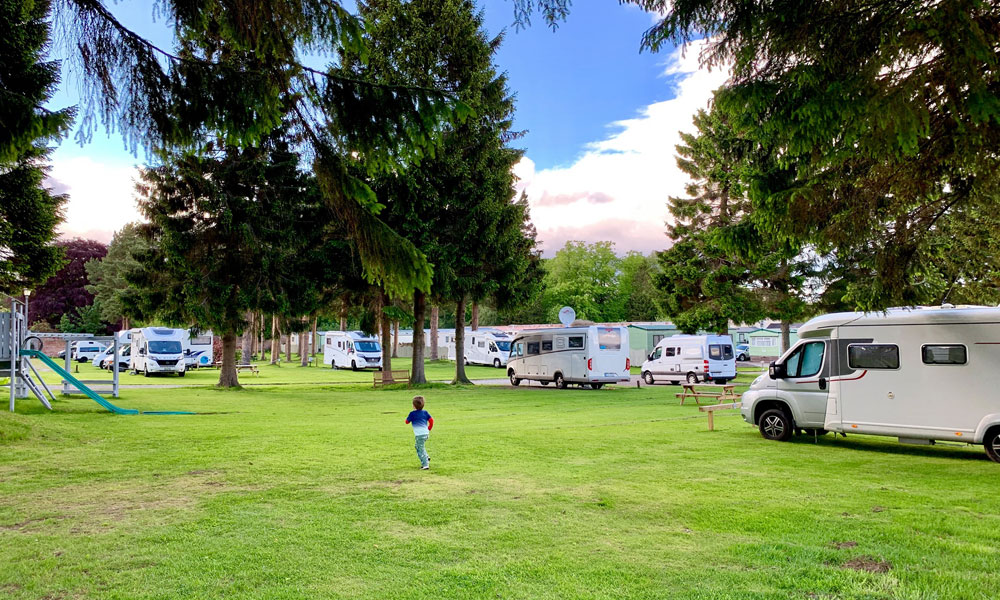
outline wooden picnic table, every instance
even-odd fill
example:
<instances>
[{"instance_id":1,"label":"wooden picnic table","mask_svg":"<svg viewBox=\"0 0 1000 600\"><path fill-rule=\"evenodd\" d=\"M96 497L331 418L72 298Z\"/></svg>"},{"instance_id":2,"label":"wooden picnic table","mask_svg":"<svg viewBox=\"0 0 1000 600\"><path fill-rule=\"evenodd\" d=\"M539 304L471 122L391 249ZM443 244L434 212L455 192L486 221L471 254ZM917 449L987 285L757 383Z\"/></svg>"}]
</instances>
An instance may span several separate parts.
<instances>
[{"instance_id":1,"label":"wooden picnic table","mask_svg":"<svg viewBox=\"0 0 1000 600\"><path fill-rule=\"evenodd\" d=\"M257 364L236 364L235 367L238 373L244 370L248 370L256 376L259 376L259 368ZM211 364L200 368L210 368L221 369L223 363L220 361L216 361Z\"/></svg>"},{"instance_id":2,"label":"wooden picnic table","mask_svg":"<svg viewBox=\"0 0 1000 600\"><path fill-rule=\"evenodd\" d=\"M713 392L700 392L695 390L695 384L683 384L683 391L675 395L680 398L680 404L683 405L685 399L690 397L695 399L697 405L701 406L700 401L701 398L709 398L717 401L730 400L739 400L740 396L735 393L735 385L722 385L723 393Z\"/></svg>"},{"instance_id":3,"label":"wooden picnic table","mask_svg":"<svg viewBox=\"0 0 1000 600\"><path fill-rule=\"evenodd\" d=\"M716 410L737 409L741 408L741 402L732 402L734 403L729 403L706 406L699 406L699 412L707 412L708 416L708 427L709 431L714 431L714 413Z\"/></svg>"}]
</instances>

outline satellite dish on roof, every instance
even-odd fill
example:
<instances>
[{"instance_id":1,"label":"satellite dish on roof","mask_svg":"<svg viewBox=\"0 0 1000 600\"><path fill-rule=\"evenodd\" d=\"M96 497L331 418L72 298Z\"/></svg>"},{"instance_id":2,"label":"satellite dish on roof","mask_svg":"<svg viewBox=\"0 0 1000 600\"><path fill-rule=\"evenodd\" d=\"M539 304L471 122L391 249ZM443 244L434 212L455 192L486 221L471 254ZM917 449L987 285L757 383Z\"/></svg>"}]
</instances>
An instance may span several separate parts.
<instances>
[{"instance_id":1,"label":"satellite dish on roof","mask_svg":"<svg viewBox=\"0 0 1000 600\"><path fill-rule=\"evenodd\" d=\"M574 322L576 318L576 314L574 309L567 306L560 309L559 314L559 319L560 323L564 326L570 326Z\"/></svg>"}]
</instances>

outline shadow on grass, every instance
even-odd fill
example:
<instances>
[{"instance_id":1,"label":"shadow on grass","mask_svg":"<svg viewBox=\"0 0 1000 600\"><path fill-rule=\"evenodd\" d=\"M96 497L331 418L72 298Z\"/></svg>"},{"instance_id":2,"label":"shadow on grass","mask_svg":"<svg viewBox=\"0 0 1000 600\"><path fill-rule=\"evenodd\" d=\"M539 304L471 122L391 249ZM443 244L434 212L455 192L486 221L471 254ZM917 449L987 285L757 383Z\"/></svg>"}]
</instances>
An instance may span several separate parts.
<instances>
[{"instance_id":1,"label":"shadow on grass","mask_svg":"<svg viewBox=\"0 0 1000 600\"><path fill-rule=\"evenodd\" d=\"M904 444L893 442L891 437L885 436L853 436L845 438L828 434L815 439L811 436L804 434L795 436L786 443L795 444L822 445L869 453L876 453L896 455L935 458L943 458L980 461L989 459L984 452L976 453L975 449L982 449L981 445L975 444L964 446L959 446L952 443L943 443L925 446Z\"/></svg>"}]
</instances>

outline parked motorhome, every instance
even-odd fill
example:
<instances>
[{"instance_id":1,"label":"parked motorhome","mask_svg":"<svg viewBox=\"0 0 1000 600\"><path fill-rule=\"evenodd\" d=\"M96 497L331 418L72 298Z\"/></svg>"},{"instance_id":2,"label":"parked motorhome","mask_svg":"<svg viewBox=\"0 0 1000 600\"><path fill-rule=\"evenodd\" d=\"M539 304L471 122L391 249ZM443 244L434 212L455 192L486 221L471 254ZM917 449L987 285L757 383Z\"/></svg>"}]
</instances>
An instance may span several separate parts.
<instances>
[{"instance_id":1,"label":"parked motorhome","mask_svg":"<svg viewBox=\"0 0 1000 600\"><path fill-rule=\"evenodd\" d=\"M97 357L104 353L107 347L106 345L100 342L82 340L74 342L71 347L72 353L72 359L81 363L92 361Z\"/></svg>"},{"instance_id":2,"label":"parked motorhome","mask_svg":"<svg viewBox=\"0 0 1000 600\"><path fill-rule=\"evenodd\" d=\"M369 368L382 369L382 348L378 340L360 331L332 331L325 336L324 353L324 364L328 364L333 368L350 368L355 370Z\"/></svg>"},{"instance_id":3,"label":"parked motorhome","mask_svg":"<svg viewBox=\"0 0 1000 600\"><path fill-rule=\"evenodd\" d=\"M213 345L214 339L212 331L189 330L189 334L184 343L184 353L186 369L211 366L214 362L214 354Z\"/></svg>"},{"instance_id":4,"label":"parked motorhome","mask_svg":"<svg viewBox=\"0 0 1000 600\"><path fill-rule=\"evenodd\" d=\"M765 439L789 440L794 431L856 433L897 437L902 443L929 444L942 440L984 445L991 459L1000 462L1000 375L1000 308L972 307L890 309L884 313L837 313L814 318L798 329L800 340L755 380L742 398L742 418L757 426Z\"/></svg>"},{"instance_id":5,"label":"parked motorhome","mask_svg":"<svg viewBox=\"0 0 1000 600\"><path fill-rule=\"evenodd\" d=\"M590 385L595 390L608 383L628 382L630 365L628 329L624 326L604 326L584 325L519 332L514 336L507 368L508 376L512 385L517 386L523 380L535 380L547 385L550 381L560 388L566 388L568 384Z\"/></svg>"},{"instance_id":6,"label":"parked motorhome","mask_svg":"<svg viewBox=\"0 0 1000 600\"><path fill-rule=\"evenodd\" d=\"M148 377L154 374L165 373L163 374L175 373L182 377L186 374L186 368L183 351L183 346L189 335L188 331L183 329L173 329L161 327L146 327L132 330L132 340L130 358L130 366L133 374L141 373Z\"/></svg>"},{"instance_id":7,"label":"parked motorhome","mask_svg":"<svg viewBox=\"0 0 1000 600\"><path fill-rule=\"evenodd\" d=\"M497 331L479 329L475 331L466 331L465 336L465 360L466 364L488 365L497 368L501 368L507 365L511 347L511 336Z\"/></svg>"},{"instance_id":8,"label":"parked motorhome","mask_svg":"<svg viewBox=\"0 0 1000 600\"><path fill-rule=\"evenodd\" d=\"M130 369L130 344L119 345L117 361L119 371L124 371ZM96 365L103 369L111 370L113 362L112 357L112 348L109 348L100 358L100 362Z\"/></svg>"},{"instance_id":9,"label":"parked motorhome","mask_svg":"<svg viewBox=\"0 0 1000 600\"><path fill-rule=\"evenodd\" d=\"M661 340L647 358L641 369L643 379L649 385L659 382L668 382L674 384L683 382L692 383L707 382L724 383L736 378L736 363L732 339L729 335L676 335Z\"/></svg>"}]
</instances>

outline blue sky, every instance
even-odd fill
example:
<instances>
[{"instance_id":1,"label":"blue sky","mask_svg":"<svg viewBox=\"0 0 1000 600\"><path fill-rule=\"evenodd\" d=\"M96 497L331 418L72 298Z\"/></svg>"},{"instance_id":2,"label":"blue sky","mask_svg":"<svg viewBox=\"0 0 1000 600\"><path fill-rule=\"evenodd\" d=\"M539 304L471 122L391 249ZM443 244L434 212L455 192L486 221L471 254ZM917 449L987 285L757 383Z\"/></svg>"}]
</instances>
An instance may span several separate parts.
<instances>
[{"instance_id":1,"label":"blue sky","mask_svg":"<svg viewBox=\"0 0 1000 600\"><path fill-rule=\"evenodd\" d=\"M568 239L613 239L621 250L651 251L666 246L662 235L667 193L680 193L684 182L665 190L663 174L673 168L673 147L678 129L689 129L693 110L704 105L708 92L722 81L718 74L697 73L691 51L683 59L670 50L655 54L639 52L640 35L655 22L651 16L637 8L608 0L576 2L568 19L554 31L537 18L530 27L518 30L513 25L513 8L509 0L480 0L491 35L507 29L505 42L496 59L500 69L506 71L517 98L516 127L528 133L517 144L526 150L526 158L516 171L522 178L520 187L528 192L544 249L550 254ZM64 233L108 240L112 231L135 217L131 178L144 157L128 153L119 135L98 131L91 142L81 148L70 136L53 155L53 178L71 197ZM150 8L141 1L110 4L111 10L128 26L167 48L171 45L170 33L162 18L154 22ZM63 106L77 103L73 74L67 72L63 87L50 104Z\"/></svg>"}]
</instances>

